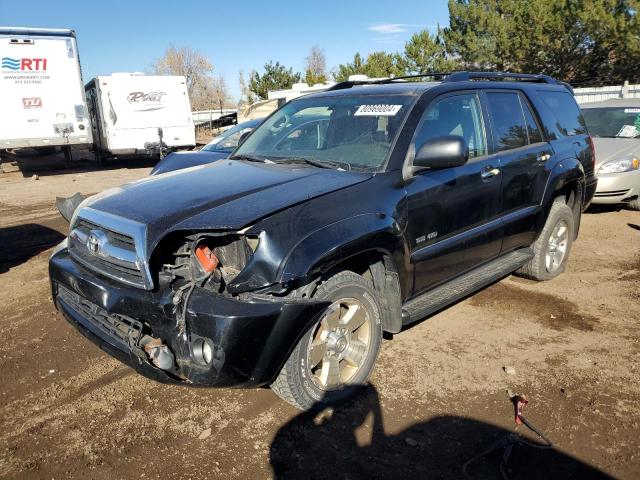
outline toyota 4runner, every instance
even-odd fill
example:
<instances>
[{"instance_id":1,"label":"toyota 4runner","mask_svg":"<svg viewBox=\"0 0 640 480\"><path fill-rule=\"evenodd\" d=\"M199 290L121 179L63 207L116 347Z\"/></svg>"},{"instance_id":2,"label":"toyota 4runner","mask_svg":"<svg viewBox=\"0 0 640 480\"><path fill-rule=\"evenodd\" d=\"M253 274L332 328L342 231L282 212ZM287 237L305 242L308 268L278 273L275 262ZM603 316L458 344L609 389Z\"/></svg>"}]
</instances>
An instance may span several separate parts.
<instances>
[{"instance_id":1,"label":"toyota 4runner","mask_svg":"<svg viewBox=\"0 0 640 480\"><path fill-rule=\"evenodd\" d=\"M164 382L221 387L269 385L280 397L301 408L347 397L370 376L385 332L394 333L512 272L536 280L549 280L564 270L584 210L590 202L596 186L593 146L569 86L543 75L459 72L424 76L435 81L422 82L408 77L381 81L339 83L326 92L301 97L284 105L256 128L226 160L147 178L92 196L75 209L68 238L55 249L49 264L54 303L72 325L110 354L146 376Z\"/></svg>"}]
</instances>

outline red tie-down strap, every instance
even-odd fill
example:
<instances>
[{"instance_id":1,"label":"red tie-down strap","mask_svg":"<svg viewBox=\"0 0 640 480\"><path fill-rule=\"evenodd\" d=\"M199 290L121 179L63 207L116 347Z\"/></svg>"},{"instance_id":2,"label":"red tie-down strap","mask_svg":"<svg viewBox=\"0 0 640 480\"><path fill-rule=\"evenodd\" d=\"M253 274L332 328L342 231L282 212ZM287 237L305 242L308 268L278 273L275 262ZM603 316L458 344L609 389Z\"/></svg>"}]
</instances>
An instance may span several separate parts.
<instances>
[{"instance_id":1,"label":"red tie-down strap","mask_svg":"<svg viewBox=\"0 0 640 480\"><path fill-rule=\"evenodd\" d=\"M515 422L518 426L523 424L522 417L522 411L524 407L529 403L527 398L523 395L514 395L511 399L513 403L515 411Z\"/></svg>"}]
</instances>

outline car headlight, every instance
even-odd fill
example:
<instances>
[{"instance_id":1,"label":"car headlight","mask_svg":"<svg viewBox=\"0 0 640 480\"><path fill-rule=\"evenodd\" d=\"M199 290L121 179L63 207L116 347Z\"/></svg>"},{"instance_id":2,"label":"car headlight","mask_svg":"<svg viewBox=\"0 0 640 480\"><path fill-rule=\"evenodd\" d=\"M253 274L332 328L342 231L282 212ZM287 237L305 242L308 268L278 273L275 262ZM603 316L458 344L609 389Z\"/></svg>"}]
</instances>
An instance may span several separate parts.
<instances>
[{"instance_id":1,"label":"car headlight","mask_svg":"<svg viewBox=\"0 0 640 480\"><path fill-rule=\"evenodd\" d=\"M618 160L614 160L607 162L600 166L597 173L599 174L618 173L636 170L639 168L640 162L637 157L629 157L622 159Z\"/></svg>"}]
</instances>

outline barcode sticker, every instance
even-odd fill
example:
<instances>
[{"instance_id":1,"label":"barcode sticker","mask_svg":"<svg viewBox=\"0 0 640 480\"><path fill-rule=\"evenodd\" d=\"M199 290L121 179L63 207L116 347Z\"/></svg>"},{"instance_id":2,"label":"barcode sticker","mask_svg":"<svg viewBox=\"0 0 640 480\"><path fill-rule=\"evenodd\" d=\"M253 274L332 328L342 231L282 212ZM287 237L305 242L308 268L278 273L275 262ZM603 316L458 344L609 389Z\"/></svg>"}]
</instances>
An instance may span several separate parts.
<instances>
[{"instance_id":1,"label":"barcode sticker","mask_svg":"<svg viewBox=\"0 0 640 480\"><path fill-rule=\"evenodd\" d=\"M361 105L355 113L354 116L395 116L399 112L403 105L376 104L374 105Z\"/></svg>"},{"instance_id":2,"label":"barcode sticker","mask_svg":"<svg viewBox=\"0 0 640 480\"><path fill-rule=\"evenodd\" d=\"M639 133L638 130L635 125L624 125L619 131L616 135L617 137L632 138L636 137Z\"/></svg>"}]
</instances>

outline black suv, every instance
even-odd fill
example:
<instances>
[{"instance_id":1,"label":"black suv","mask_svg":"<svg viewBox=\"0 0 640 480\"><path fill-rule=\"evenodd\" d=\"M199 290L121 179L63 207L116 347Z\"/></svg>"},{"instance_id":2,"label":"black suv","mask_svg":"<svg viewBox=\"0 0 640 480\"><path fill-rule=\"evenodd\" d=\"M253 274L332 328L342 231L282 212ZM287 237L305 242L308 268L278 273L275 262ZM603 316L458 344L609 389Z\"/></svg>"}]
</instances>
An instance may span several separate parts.
<instances>
[{"instance_id":1,"label":"black suv","mask_svg":"<svg viewBox=\"0 0 640 480\"><path fill-rule=\"evenodd\" d=\"M342 82L325 92L301 97L282 106L253 131L228 159L140 180L88 198L74 213L69 238L57 247L49 263L53 298L70 323L106 351L146 376L164 382L231 387L268 385L284 399L301 408L345 398L368 379L379 351L383 332L395 333L513 271L536 280L549 280L563 271L583 212L590 202L596 186L593 146L569 86L542 75L460 72L437 77L439 81L420 82L405 78L365 83Z\"/></svg>"}]
</instances>

